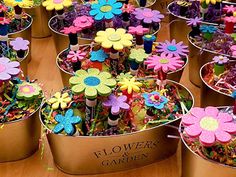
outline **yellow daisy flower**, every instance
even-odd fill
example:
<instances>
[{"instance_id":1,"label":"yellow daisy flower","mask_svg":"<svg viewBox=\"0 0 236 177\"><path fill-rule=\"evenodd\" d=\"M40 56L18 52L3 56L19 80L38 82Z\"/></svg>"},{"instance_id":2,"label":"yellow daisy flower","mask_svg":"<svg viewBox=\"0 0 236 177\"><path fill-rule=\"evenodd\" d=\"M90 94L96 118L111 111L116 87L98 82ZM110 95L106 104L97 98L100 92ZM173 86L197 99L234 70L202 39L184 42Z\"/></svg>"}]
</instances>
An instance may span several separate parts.
<instances>
[{"instance_id":1,"label":"yellow daisy flower","mask_svg":"<svg viewBox=\"0 0 236 177\"><path fill-rule=\"evenodd\" d=\"M18 6L22 8L27 8L32 7L34 3L33 0L4 0L4 3L8 6L12 6L13 7Z\"/></svg>"},{"instance_id":2,"label":"yellow daisy flower","mask_svg":"<svg viewBox=\"0 0 236 177\"><path fill-rule=\"evenodd\" d=\"M216 2L221 2L223 0L200 0L201 3L205 3L204 2L208 5L210 2L212 4L216 4Z\"/></svg>"},{"instance_id":3,"label":"yellow daisy flower","mask_svg":"<svg viewBox=\"0 0 236 177\"><path fill-rule=\"evenodd\" d=\"M56 9L54 10L61 10L65 7L68 7L72 5L72 1L70 0L47 0L45 1L41 4L45 7L47 7L45 8L49 11Z\"/></svg>"},{"instance_id":4,"label":"yellow daisy flower","mask_svg":"<svg viewBox=\"0 0 236 177\"><path fill-rule=\"evenodd\" d=\"M130 34L126 33L126 30L122 28L120 28L116 30L112 28L108 28L104 31L98 31L95 38L95 42L100 43L101 43L101 46L108 49L112 47L116 50L121 50L125 47L129 47L132 46L132 42L133 36Z\"/></svg>"},{"instance_id":5,"label":"yellow daisy flower","mask_svg":"<svg viewBox=\"0 0 236 177\"><path fill-rule=\"evenodd\" d=\"M135 81L135 77L134 77L130 79L125 78L120 82L118 82L119 87L120 85L120 90L127 90L128 94L130 94L134 91L135 92L139 92L140 90L141 85L142 87L142 83Z\"/></svg>"}]
</instances>

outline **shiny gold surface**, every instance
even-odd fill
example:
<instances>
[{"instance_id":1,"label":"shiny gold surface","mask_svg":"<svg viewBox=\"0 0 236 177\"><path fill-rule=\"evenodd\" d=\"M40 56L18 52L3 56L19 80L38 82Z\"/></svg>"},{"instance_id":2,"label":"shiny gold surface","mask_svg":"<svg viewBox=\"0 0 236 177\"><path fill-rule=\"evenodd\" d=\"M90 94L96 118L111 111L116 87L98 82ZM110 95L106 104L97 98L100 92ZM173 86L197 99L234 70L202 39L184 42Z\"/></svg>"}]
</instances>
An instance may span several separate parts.
<instances>
[{"instance_id":1,"label":"shiny gold surface","mask_svg":"<svg viewBox=\"0 0 236 177\"><path fill-rule=\"evenodd\" d=\"M206 160L199 156L193 152L188 148L186 146L183 142L182 145L182 177L235 177L236 175L236 168L229 167L212 161Z\"/></svg>"},{"instance_id":2,"label":"shiny gold surface","mask_svg":"<svg viewBox=\"0 0 236 177\"><path fill-rule=\"evenodd\" d=\"M51 35L51 32L49 28L48 27L48 21L50 17L51 12L46 11L46 8L45 8L41 6L38 6L33 8L27 9L25 9L28 14L32 16L33 20L31 36L35 38L42 38L47 37Z\"/></svg>"},{"instance_id":3,"label":"shiny gold surface","mask_svg":"<svg viewBox=\"0 0 236 177\"><path fill-rule=\"evenodd\" d=\"M26 158L30 156L36 151L38 150L38 145L40 136L40 132L41 128L40 123L38 116L38 111L37 111L27 119L6 123L3 126L0 130L0 162L14 161Z\"/></svg>"}]
</instances>

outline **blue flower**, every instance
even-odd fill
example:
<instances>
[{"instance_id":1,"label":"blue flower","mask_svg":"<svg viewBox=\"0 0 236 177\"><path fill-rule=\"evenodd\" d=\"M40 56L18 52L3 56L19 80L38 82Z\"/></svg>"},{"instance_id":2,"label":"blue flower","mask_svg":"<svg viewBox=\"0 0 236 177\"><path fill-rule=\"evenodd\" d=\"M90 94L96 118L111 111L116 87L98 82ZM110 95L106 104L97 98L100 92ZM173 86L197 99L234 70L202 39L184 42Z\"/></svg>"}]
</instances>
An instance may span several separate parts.
<instances>
[{"instance_id":1,"label":"blue flower","mask_svg":"<svg viewBox=\"0 0 236 177\"><path fill-rule=\"evenodd\" d=\"M233 92L231 95L235 100L236 98L236 90L234 91Z\"/></svg>"},{"instance_id":2,"label":"blue flower","mask_svg":"<svg viewBox=\"0 0 236 177\"><path fill-rule=\"evenodd\" d=\"M102 63L103 62L108 58L108 55L103 51L105 50L99 49L101 50L93 51L92 51L90 55L91 55L90 60L94 62L97 61Z\"/></svg>"},{"instance_id":3,"label":"blue flower","mask_svg":"<svg viewBox=\"0 0 236 177\"><path fill-rule=\"evenodd\" d=\"M145 105L148 107L153 107L157 109L163 109L166 103L168 103L168 99L165 97L160 95L158 92L154 91L150 93L144 93L143 96L145 100Z\"/></svg>"},{"instance_id":4,"label":"blue flower","mask_svg":"<svg viewBox=\"0 0 236 177\"><path fill-rule=\"evenodd\" d=\"M200 28L201 32L206 33L214 33L219 29L217 27L210 25L204 25L200 26Z\"/></svg>"},{"instance_id":5,"label":"blue flower","mask_svg":"<svg viewBox=\"0 0 236 177\"><path fill-rule=\"evenodd\" d=\"M98 3L94 4L92 4L91 9L89 13L92 16L94 16L95 20L100 20L104 19L109 20L113 18L115 14L116 15L120 15L122 13L121 6L122 8L122 3L115 0L98 0Z\"/></svg>"},{"instance_id":6,"label":"blue flower","mask_svg":"<svg viewBox=\"0 0 236 177\"><path fill-rule=\"evenodd\" d=\"M75 132L75 125L80 123L82 121L80 117L78 116L74 116L74 113L72 109L70 109L66 111L65 116L61 115L62 114L57 114L55 118L55 120L59 123L54 127L53 132L57 134L63 131L63 130L65 131L67 135L71 135L72 136Z\"/></svg>"},{"instance_id":7,"label":"blue flower","mask_svg":"<svg viewBox=\"0 0 236 177\"><path fill-rule=\"evenodd\" d=\"M150 41L154 42L156 39L157 38L153 35L147 34L148 35L144 35L143 38L144 41Z\"/></svg>"}]
</instances>

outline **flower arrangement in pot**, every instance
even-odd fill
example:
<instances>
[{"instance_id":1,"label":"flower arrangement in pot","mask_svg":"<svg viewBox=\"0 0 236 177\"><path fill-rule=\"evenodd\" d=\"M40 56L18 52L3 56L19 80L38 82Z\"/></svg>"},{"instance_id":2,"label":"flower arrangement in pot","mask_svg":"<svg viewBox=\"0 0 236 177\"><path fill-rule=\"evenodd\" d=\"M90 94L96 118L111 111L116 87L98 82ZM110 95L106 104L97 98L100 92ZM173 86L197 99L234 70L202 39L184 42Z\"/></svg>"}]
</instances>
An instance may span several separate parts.
<instances>
[{"instance_id":1,"label":"flower arrangement in pot","mask_svg":"<svg viewBox=\"0 0 236 177\"><path fill-rule=\"evenodd\" d=\"M207 177L209 174L209 169L215 177L233 177L235 174L235 135L236 131L235 114L234 107L229 106L221 107L214 107L210 106L205 108L200 108L196 107L191 109L190 113L187 114L182 117L182 121L180 126L181 130L181 136L183 143L183 154L182 158L183 164L182 176L185 177L190 176L197 177L200 173L202 177ZM206 168L201 168L204 166Z\"/></svg>"},{"instance_id":2,"label":"flower arrangement in pot","mask_svg":"<svg viewBox=\"0 0 236 177\"><path fill-rule=\"evenodd\" d=\"M114 0L110 1L100 0L95 3L74 4L69 0L60 1L60 3L55 3L50 0L43 2L43 6L45 6L47 10L51 10L55 9L58 15L55 16L50 19L49 24L50 29L53 31L54 38L58 53L63 50L67 46L68 40L66 36L62 31L65 27L70 27L72 26L77 27L77 33L80 40L80 44L90 43L94 38L97 32L101 30L105 30L107 28L128 28L128 26L136 26L141 25L149 29L151 33L157 33L160 27L160 20L165 17L156 10L152 10L148 8L136 8L130 4L123 4ZM63 37L64 41L63 43L58 41Z\"/></svg>"},{"instance_id":3,"label":"flower arrangement in pot","mask_svg":"<svg viewBox=\"0 0 236 177\"><path fill-rule=\"evenodd\" d=\"M104 31L98 31L94 40L95 42L90 45L79 46L77 38L76 30L73 26L63 30L69 35L70 44L69 48L61 52L56 59L57 64L60 69L64 85L68 86L68 80L78 69L87 69L91 67L94 67L102 71L110 71L115 76L116 76L123 72L130 72L134 76L140 77L149 76L154 76L156 72L162 72L161 67L164 67L163 77L179 82L182 75L182 72L187 63L188 47L181 42L177 43L175 40L156 43L156 36L149 34L149 29L140 25L136 27L130 26L127 31L122 28L115 29L113 28L109 28ZM157 68L156 66L155 73L153 69L149 64L147 70L145 62L150 63L156 61ZM134 38L135 36L135 40L131 40Z\"/></svg>"},{"instance_id":4,"label":"flower arrangement in pot","mask_svg":"<svg viewBox=\"0 0 236 177\"><path fill-rule=\"evenodd\" d=\"M20 73L20 63L17 61L12 61L8 58L2 56L0 59L0 103L1 107L0 116L1 129L0 136L0 140L2 144L0 155L0 162L13 161L22 159L27 157L33 154L38 148L38 142L40 135L40 124L38 120L38 116L37 112L41 104L43 99L43 95L41 87L33 79L32 81L28 80L21 79L17 77Z\"/></svg>"}]
</instances>

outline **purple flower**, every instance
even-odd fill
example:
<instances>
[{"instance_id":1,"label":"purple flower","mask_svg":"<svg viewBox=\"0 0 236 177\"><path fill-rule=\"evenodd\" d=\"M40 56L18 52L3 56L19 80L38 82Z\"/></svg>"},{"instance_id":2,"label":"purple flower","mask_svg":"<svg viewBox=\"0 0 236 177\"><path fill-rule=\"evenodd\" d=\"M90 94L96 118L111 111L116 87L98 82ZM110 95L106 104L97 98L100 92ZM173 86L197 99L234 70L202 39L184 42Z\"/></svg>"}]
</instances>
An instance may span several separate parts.
<instances>
[{"instance_id":1,"label":"purple flower","mask_svg":"<svg viewBox=\"0 0 236 177\"><path fill-rule=\"evenodd\" d=\"M20 63L16 61L11 62L10 59L9 59L5 57L1 57L0 60L0 82L5 81L7 81L11 79L12 77L17 76L20 72L20 68L19 70Z\"/></svg>"},{"instance_id":2,"label":"purple flower","mask_svg":"<svg viewBox=\"0 0 236 177\"><path fill-rule=\"evenodd\" d=\"M187 54L188 56L189 49L188 51L188 46L183 45L183 42L182 41L178 43L177 44L175 39L174 39L170 42L166 40L166 41L162 43L161 41L159 44L156 48L157 48L157 52L159 53L163 53L166 55L172 54L170 55L177 57L183 56L181 57L186 57Z\"/></svg>"},{"instance_id":3,"label":"purple flower","mask_svg":"<svg viewBox=\"0 0 236 177\"><path fill-rule=\"evenodd\" d=\"M143 20L144 23L151 24L153 22L159 23L160 22L163 17L164 19L164 15L160 14L160 12L156 10L152 10L148 8L136 8L134 12L133 13L138 20Z\"/></svg>"},{"instance_id":4,"label":"purple flower","mask_svg":"<svg viewBox=\"0 0 236 177\"><path fill-rule=\"evenodd\" d=\"M128 98L124 95L116 97L114 94L111 94L105 102L103 102L103 106L106 107L111 108L111 112L113 115L117 115L119 114L121 109L125 110L129 110L130 108L129 104L126 103L127 99Z\"/></svg>"},{"instance_id":5,"label":"purple flower","mask_svg":"<svg viewBox=\"0 0 236 177\"><path fill-rule=\"evenodd\" d=\"M25 50L23 51L28 50L29 41L27 40L22 39L24 38L18 37L14 40L10 41L10 45L12 46L15 51L23 50Z\"/></svg>"},{"instance_id":6,"label":"purple flower","mask_svg":"<svg viewBox=\"0 0 236 177\"><path fill-rule=\"evenodd\" d=\"M190 26L196 26L200 24L202 20L202 18L196 17L195 18L191 18L187 20L187 25Z\"/></svg>"},{"instance_id":7,"label":"purple flower","mask_svg":"<svg viewBox=\"0 0 236 177\"><path fill-rule=\"evenodd\" d=\"M223 56L215 56L213 59L214 62L220 65L227 63L229 60L227 57Z\"/></svg>"}]
</instances>

